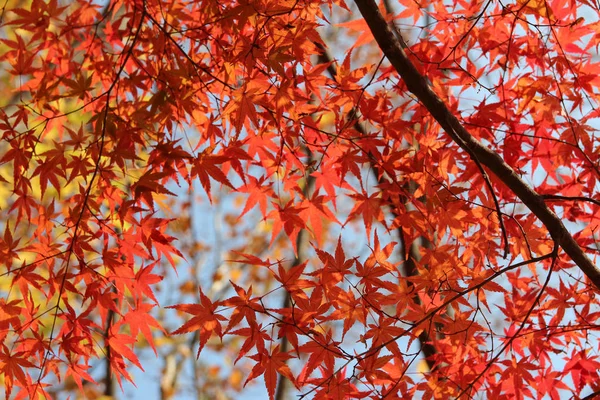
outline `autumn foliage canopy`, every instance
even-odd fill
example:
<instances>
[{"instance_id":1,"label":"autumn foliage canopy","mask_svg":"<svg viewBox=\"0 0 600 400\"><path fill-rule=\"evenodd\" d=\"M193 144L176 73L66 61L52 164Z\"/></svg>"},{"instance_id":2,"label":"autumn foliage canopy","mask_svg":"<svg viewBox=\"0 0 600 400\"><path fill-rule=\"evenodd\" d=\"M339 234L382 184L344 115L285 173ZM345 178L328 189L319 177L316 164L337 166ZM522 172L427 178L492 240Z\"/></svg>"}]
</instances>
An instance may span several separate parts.
<instances>
[{"instance_id":1,"label":"autumn foliage canopy","mask_svg":"<svg viewBox=\"0 0 600 400\"><path fill-rule=\"evenodd\" d=\"M1 11L0 60L0 378L7 398L54 398L68 393L113 396L112 388L134 381L134 371L148 369L140 355L145 352L161 360L160 395L165 399L175 397L186 384L201 392L231 396L252 386L262 387L265 398L278 399L294 394L313 399L583 398L600 392L600 267L600 110L600 5L592 0L391 0L378 3L366 0L5 0ZM195 366L195 376L186 378L174 361Z\"/></svg>"}]
</instances>

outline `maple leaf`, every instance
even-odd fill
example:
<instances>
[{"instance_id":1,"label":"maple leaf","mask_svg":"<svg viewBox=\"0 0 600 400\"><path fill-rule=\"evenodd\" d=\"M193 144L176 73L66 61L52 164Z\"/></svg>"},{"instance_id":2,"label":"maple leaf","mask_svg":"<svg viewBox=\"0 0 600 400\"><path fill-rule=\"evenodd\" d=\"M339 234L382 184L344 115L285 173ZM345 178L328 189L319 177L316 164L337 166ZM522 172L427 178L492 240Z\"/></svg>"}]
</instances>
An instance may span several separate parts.
<instances>
[{"instance_id":1,"label":"maple leaf","mask_svg":"<svg viewBox=\"0 0 600 400\"><path fill-rule=\"evenodd\" d=\"M2 344L2 348L0 352L0 372L2 372L4 378L5 392L6 399L10 398L14 384L15 384L15 378L21 385L26 386L28 385L28 375L24 370L24 368L33 368L36 366L24 357L24 352L11 353L10 349L6 345Z\"/></svg>"},{"instance_id":2,"label":"maple leaf","mask_svg":"<svg viewBox=\"0 0 600 400\"><path fill-rule=\"evenodd\" d=\"M302 371L298 376L299 383L306 382L313 372L323 364L326 370L333 371L334 369L336 357L339 355L338 342L333 341L330 329L324 334L326 335L318 334L312 336L309 342L300 346L299 351L310 355Z\"/></svg>"},{"instance_id":3,"label":"maple leaf","mask_svg":"<svg viewBox=\"0 0 600 400\"><path fill-rule=\"evenodd\" d=\"M306 280L300 279L307 265L307 261L303 263L287 269L280 262L278 266L278 271L275 275L275 278L281 283L288 293L294 293L301 292L305 288L310 287L313 285Z\"/></svg>"},{"instance_id":4,"label":"maple leaf","mask_svg":"<svg viewBox=\"0 0 600 400\"><path fill-rule=\"evenodd\" d=\"M225 331L226 332L230 331L230 330L241 322L244 317L250 325L256 323L256 313L264 312L263 307L260 303L260 298L252 298L252 285L247 291L230 281L231 284L234 288L238 295L222 301L225 306L231 306L235 307L233 312L229 319L229 323Z\"/></svg>"},{"instance_id":5,"label":"maple leaf","mask_svg":"<svg viewBox=\"0 0 600 400\"><path fill-rule=\"evenodd\" d=\"M598 370L600 367L600 363L597 359L597 357L591 356L584 351L577 352L573 351L570 357L565 359L567 362L564 368L565 372L570 374L577 390L583 390L584 385L595 381L598 376Z\"/></svg>"},{"instance_id":6,"label":"maple leaf","mask_svg":"<svg viewBox=\"0 0 600 400\"><path fill-rule=\"evenodd\" d=\"M410 0L399 0L400 4L402 4L402 11L398 14L396 18L400 20L405 20L412 16L413 24L416 24L419 19L424 15L424 9L417 4Z\"/></svg>"},{"instance_id":7,"label":"maple leaf","mask_svg":"<svg viewBox=\"0 0 600 400\"><path fill-rule=\"evenodd\" d=\"M132 345L136 343L136 339L130 335L121 333L117 333L119 325L114 325L110 330L107 339L108 344L116 355L120 358L125 357L131 362L143 371L144 370L138 358L135 354L132 349Z\"/></svg>"},{"instance_id":8,"label":"maple leaf","mask_svg":"<svg viewBox=\"0 0 600 400\"><path fill-rule=\"evenodd\" d=\"M133 308L123 316L123 323L129 324L132 337L137 337L137 333L141 332L153 350L156 356L158 354L154 342L152 333L150 329L151 326L156 328L160 331L166 333L162 327L150 313L150 311L156 306L146 303L142 303L138 301L135 308Z\"/></svg>"},{"instance_id":9,"label":"maple leaf","mask_svg":"<svg viewBox=\"0 0 600 400\"><path fill-rule=\"evenodd\" d=\"M234 126L239 133L242 130L242 126L246 123L247 117L251 120L255 127L259 125L255 99L259 96L260 87L249 85L245 85L232 92L232 99L228 104L228 105L223 112L225 115L230 114Z\"/></svg>"},{"instance_id":10,"label":"maple leaf","mask_svg":"<svg viewBox=\"0 0 600 400\"><path fill-rule=\"evenodd\" d=\"M336 195L336 187L342 187L342 182L339 175L335 168L328 168L322 171L316 171L311 174L315 179L314 183L315 187L315 194L322 188L332 200L335 207Z\"/></svg>"},{"instance_id":11,"label":"maple leaf","mask_svg":"<svg viewBox=\"0 0 600 400\"><path fill-rule=\"evenodd\" d=\"M370 195L368 195L363 189L362 193L351 194L350 197L355 200L355 204L348 217L347 222L359 216L362 216L368 236L370 236L371 228L373 221L379 222L386 226L385 219L383 212L383 203L381 199L380 194L376 192Z\"/></svg>"},{"instance_id":12,"label":"maple leaf","mask_svg":"<svg viewBox=\"0 0 600 400\"><path fill-rule=\"evenodd\" d=\"M337 218L325 204L329 199L324 196L314 196L310 199L306 199L302 204L307 206L302 214L303 219L310 221L311 229L319 245L323 242L323 221L329 221L339 223Z\"/></svg>"},{"instance_id":13,"label":"maple leaf","mask_svg":"<svg viewBox=\"0 0 600 400\"><path fill-rule=\"evenodd\" d=\"M320 274L325 274L323 278L328 285L335 285L344 280L345 276L351 273L351 267L355 264L355 259L346 259L343 248L342 249L341 237L339 237L335 252L335 256L332 255L319 249L315 249L317 255L323 264L323 268Z\"/></svg>"},{"instance_id":14,"label":"maple leaf","mask_svg":"<svg viewBox=\"0 0 600 400\"><path fill-rule=\"evenodd\" d=\"M376 263L389 271L393 272L397 271L397 267L393 264L387 260L392 256L392 253L397 243L395 242L388 243L383 249L381 249L378 235L375 229L374 238L374 247L371 253L365 262L365 268L370 268Z\"/></svg>"},{"instance_id":15,"label":"maple leaf","mask_svg":"<svg viewBox=\"0 0 600 400\"><path fill-rule=\"evenodd\" d=\"M172 255L173 254L183 258L183 254L174 246L170 243L176 240L174 237L168 236L157 230L151 232L150 238L152 241L152 246L156 251L159 258L163 254L167 259L172 267L175 268L176 262Z\"/></svg>"},{"instance_id":16,"label":"maple leaf","mask_svg":"<svg viewBox=\"0 0 600 400\"><path fill-rule=\"evenodd\" d=\"M263 260L260 258L256 256L249 254L242 253L238 251L232 249L232 253L236 254L244 258L244 260L230 260L230 261L239 263L243 263L251 265L255 265L267 267L268 267L274 264L272 263L271 263L269 259L265 260Z\"/></svg>"},{"instance_id":17,"label":"maple leaf","mask_svg":"<svg viewBox=\"0 0 600 400\"><path fill-rule=\"evenodd\" d=\"M337 26L348 28L352 31L360 33L359 37L356 40L353 47L358 47L371 42L374 38L368 25L363 18L359 18L359 19L337 24ZM380 2L379 8L385 15L387 20L390 22L393 16L387 13L385 8L383 2Z\"/></svg>"},{"instance_id":18,"label":"maple leaf","mask_svg":"<svg viewBox=\"0 0 600 400\"><path fill-rule=\"evenodd\" d=\"M234 362L235 364L244 356L254 347L260 352L264 351L265 347L265 342L272 341L272 339L265 330L262 325L251 322L249 328L244 328L233 331L228 334L243 336L247 338L246 339L241 347L238 355Z\"/></svg>"},{"instance_id":19,"label":"maple leaf","mask_svg":"<svg viewBox=\"0 0 600 400\"><path fill-rule=\"evenodd\" d=\"M132 187L136 200L142 198L150 207L154 207L154 199L152 193L174 195L173 193L166 189L162 182L165 178L169 178L170 174L167 172L162 172L148 171L142 175Z\"/></svg>"},{"instance_id":20,"label":"maple leaf","mask_svg":"<svg viewBox=\"0 0 600 400\"><path fill-rule=\"evenodd\" d=\"M371 42L374 38L365 20L361 18L354 20L337 24L338 26L350 29L352 31L357 32L360 34L354 43L354 47L358 47Z\"/></svg>"},{"instance_id":21,"label":"maple leaf","mask_svg":"<svg viewBox=\"0 0 600 400\"><path fill-rule=\"evenodd\" d=\"M320 370L324 378L323 379L315 380L314 384L318 389L316 392L315 399L328 399L365 398L371 393L364 391L360 391L357 386L353 383L351 378L346 377L347 373L347 368L345 367L337 371L328 370L324 368L320 367Z\"/></svg>"},{"instance_id":22,"label":"maple leaf","mask_svg":"<svg viewBox=\"0 0 600 400\"><path fill-rule=\"evenodd\" d=\"M297 245L296 240L300 231L306 227L306 222L300 216L304 208L295 206L292 205L294 201L290 200L284 207L279 206L279 204L273 203L276 209L271 211L267 217L273 220L273 229L270 246L272 245L275 239L283 227L285 232L290 238L295 253L297 253Z\"/></svg>"},{"instance_id":23,"label":"maple leaf","mask_svg":"<svg viewBox=\"0 0 600 400\"><path fill-rule=\"evenodd\" d=\"M264 375L265 386L266 386L270 399L273 400L277 383L277 377L279 373L289 379L293 384L297 383L291 370L287 364L287 360L292 357L289 354L280 352L279 347L277 345L270 354L266 349L261 352L249 357L257 361L257 363L253 368L245 382L244 386L249 382L259 376Z\"/></svg>"},{"instance_id":24,"label":"maple leaf","mask_svg":"<svg viewBox=\"0 0 600 400\"><path fill-rule=\"evenodd\" d=\"M286 337L298 354L299 352L299 345L298 338L306 335L306 332L311 332L315 327L319 321L324 319L323 316L330 308L330 304L324 302L323 291L316 287L308 297L303 291L296 291L290 293L295 304L292 309L282 309L278 311L284 319L279 323L279 338Z\"/></svg>"},{"instance_id":25,"label":"maple leaf","mask_svg":"<svg viewBox=\"0 0 600 400\"><path fill-rule=\"evenodd\" d=\"M552 20L554 19L553 11L549 4L545 1L541 0L518 0L517 2L521 6L527 11L539 16Z\"/></svg>"},{"instance_id":26,"label":"maple leaf","mask_svg":"<svg viewBox=\"0 0 600 400\"><path fill-rule=\"evenodd\" d=\"M223 156L213 155L209 154L207 149L193 161L191 172L191 177L198 177L208 197L212 202L211 185L210 180L211 178L218 182L231 188L233 188L233 186L219 165L229 161L229 159Z\"/></svg>"},{"instance_id":27,"label":"maple leaf","mask_svg":"<svg viewBox=\"0 0 600 400\"><path fill-rule=\"evenodd\" d=\"M237 190L241 192L249 193L249 196L239 218L240 219L248 212L258 204L263 217L266 217L267 213L267 201L275 195L271 187L271 183L268 181L266 176L262 176L258 179L251 175L247 177L248 182Z\"/></svg>"},{"instance_id":28,"label":"maple leaf","mask_svg":"<svg viewBox=\"0 0 600 400\"><path fill-rule=\"evenodd\" d=\"M201 288L199 288L200 300L200 304L181 304L167 307L193 315L194 316L171 334L180 334L193 332L199 329L199 349L197 355L198 359L200 353L212 335L215 334L221 338L222 336L222 329L221 322L228 319L222 315L216 313L217 308L221 302L214 303L207 297L203 293Z\"/></svg>"},{"instance_id":29,"label":"maple leaf","mask_svg":"<svg viewBox=\"0 0 600 400\"><path fill-rule=\"evenodd\" d=\"M20 328L20 321L19 316L23 308L18 305L22 302L19 300L14 300L8 303L6 301L3 297L0 300L0 341L3 335L5 336L9 330L11 326L16 330Z\"/></svg>"},{"instance_id":30,"label":"maple leaf","mask_svg":"<svg viewBox=\"0 0 600 400\"><path fill-rule=\"evenodd\" d=\"M13 68L10 72L15 75L29 75L37 70L33 67L34 63L33 60L35 55L27 51L27 45L24 41L21 35L16 35L17 41L2 39L2 42L10 48L16 49L8 52L7 55L11 56L9 59Z\"/></svg>"},{"instance_id":31,"label":"maple leaf","mask_svg":"<svg viewBox=\"0 0 600 400\"><path fill-rule=\"evenodd\" d=\"M365 323L367 314L367 309L363 306L360 298L356 298L353 291L346 291L340 290L335 292L335 297L332 301L332 303L336 309L329 318L333 320L343 320L343 332L343 337L356 322Z\"/></svg>"},{"instance_id":32,"label":"maple leaf","mask_svg":"<svg viewBox=\"0 0 600 400\"><path fill-rule=\"evenodd\" d=\"M384 371L384 367L394 358L391 355L381 356L376 352L360 360L358 364L357 369L359 372L359 376L366 378L368 382L373 383L377 380L384 379L387 381L391 381L390 376Z\"/></svg>"},{"instance_id":33,"label":"maple leaf","mask_svg":"<svg viewBox=\"0 0 600 400\"><path fill-rule=\"evenodd\" d=\"M63 79L65 84L72 89L66 96L75 96L83 100L87 100L90 96L90 92L92 88L92 76L85 77L82 73L79 73L76 79L74 80L67 78Z\"/></svg>"},{"instance_id":34,"label":"maple leaf","mask_svg":"<svg viewBox=\"0 0 600 400\"><path fill-rule=\"evenodd\" d=\"M153 301L158 305L158 302L151 287L153 285L163 280L163 276L157 275L151 273L157 263L156 262L144 267L140 268L136 274L135 273L135 278L131 286L134 297L137 297L137 299L141 299L145 296L149 297Z\"/></svg>"},{"instance_id":35,"label":"maple leaf","mask_svg":"<svg viewBox=\"0 0 600 400\"><path fill-rule=\"evenodd\" d=\"M369 324L368 329L365 334L361 336L361 341L372 339L372 348L377 348L384 345L390 350L392 354L402 360L403 356L395 339L400 336L405 330L395 325L396 321L390 318L385 318L384 316L380 316L379 321L375 324Z\"/></svg>"},{"instance_id":36,"label":"maple leaf","mask_svg":"<svg viewBox=\"0 0 600 400\"><path fill-rule=\"evenodd\" d=\"M83 384L83 379L87 382L92 384L96 384L96 382L91 375L89 375L88 371L91 367L87 365L83 364L68 363L67 370L64 377L72 377L78 387L82 392L84 391Z\"/></svg>"}]
</instances>

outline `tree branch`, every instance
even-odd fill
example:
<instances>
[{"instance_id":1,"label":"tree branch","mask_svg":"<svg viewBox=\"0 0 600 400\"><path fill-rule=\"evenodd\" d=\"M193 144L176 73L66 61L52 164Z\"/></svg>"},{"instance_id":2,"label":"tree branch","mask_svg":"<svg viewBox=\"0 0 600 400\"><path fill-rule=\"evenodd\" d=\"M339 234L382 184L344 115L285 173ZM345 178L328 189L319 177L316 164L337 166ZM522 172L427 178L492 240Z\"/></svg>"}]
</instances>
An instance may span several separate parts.
<instances>
[{"instance_id":1,"label":"tree branch","mask_svg":"<svg viewBox=\"0 0 600 400\"><path fill-rule=\"evenodd\" d=\"M405 83L409 91L415 95L452 139L456 143L496 175L540 220L546 227L552 238L587 276L596 287L600 289L600 269L591 261L566 228L558 217L545 203L543 198L517 175L513 169L503 160L499 154L485 146L475 138L467 131L439 97L433 92L423 75L420 74L402 49L401 38L396 38L380 12L374 0L355 0L357 5L379 46Z\"/></svg>"},{"instance_id":2,"label":"tree branch","mask_svg":"<svg viewBox=\"0 0 600 400\"><path fill-rule=\"evenodd\" d=\"M402 258L404 269L404 276L408 277L417 276L419 272L414 262L420 259L418 244L415 242L409 245L406 241L401 227L398 228L398 239L403 250ZM424 358L427 363L429 370L432 371L436 368L435 361L435 357L437 350L431 339L429 331L425 328L419 336L419 340ZM332 79L336 80L337 74L337 70L335 66L332 62L332 58L323 46L317 44L321 51L318 60L320 64L328 64L327 69ZM369 153L370 159L370 166L379 184L387 183L383 175L380 171L375 159ZM367 130L358 118L354 123L353 128L363 136L367 136ZM423 237L421 239L423 247L428 247L432 244ZM407 188L410 194L414 193L415 188L410 183ZM415 303L420 305L421 301L417 293L413 299ZM392 207L391 213L394 220L398 218L398 214ZM353 109L349 115L358 115ZM403 203L408 204L409 200L406 196ZM412 287L412 282L408 281L408 285Z\"/></svg>"},{"instance_id":3,"label":"tree branch","mask_svg":"<svg viewBox=\"0 0 600 400\"><path fill-rule=\"evenodd\" d=\"M297 254L294 259L290 268L292 268L301 264L308 258L306 254L309 244L309 237L306 229L301 229L297 237L296 244ZM289 387L289 380L282 375L279 375L276 392L275 395L274 400L284 400ZM308 174L303 191L302 189L304 198L308 198L314 188L315 180L314 176ZM282 309L286 309L292 307L292 300L291 293L286 290L282 306ZM280 348L279 352L284 353L289 350L289 341L286 335L281 336ZM310 165L313 159L312 154L309 149L305 147L308 156L307 165Z\"/></svg>"}]
</instances>

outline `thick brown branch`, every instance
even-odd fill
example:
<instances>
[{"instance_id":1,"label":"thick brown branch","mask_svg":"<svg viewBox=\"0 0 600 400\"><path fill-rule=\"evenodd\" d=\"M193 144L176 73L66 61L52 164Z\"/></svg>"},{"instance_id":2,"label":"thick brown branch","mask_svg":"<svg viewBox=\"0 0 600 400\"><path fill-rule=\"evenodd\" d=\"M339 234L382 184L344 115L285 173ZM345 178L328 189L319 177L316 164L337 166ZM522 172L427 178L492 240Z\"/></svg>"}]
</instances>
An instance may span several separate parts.
<instances>
[{"instance_id":1,"label":"thick brown branch","mask_svg":"<svg viewBox=\"0 0 600 400\"><path fill-rule=\"evenodd\" d=\"M106 342L105 348L105 357L106 361L105 368L105 383L104 396L110 397L114 397L114 385L111 367L111 349L110 345ZM109 332L114 322L115 317L115 313L111 308L108 312L107 319L105 334L106 341L108 343ZM113 287L113 291L115 290Z\"/></svg>"},{"instance_id":2,"label":"thick brown branch","mask_svg":"<svg viewBox=\"0 0 600 400\"><path fill-rule=\"evenodd\" d=\"M418 71L402 49L402 45L394 35L381 14L374 0L355 0L360 11L380 47L388 59L404 81L409 91L416 96L453 140L473 157L495 174L541 221L545 225L554 241L564 250L575 263L588 277L595 286L600 289L600 270L588 257L556 215L545 203L542 197L520 178L510 166L494 151L485 146L475 138L467 131L439 97L432 91L426 80Z\"/></svg>"}]
</instances>

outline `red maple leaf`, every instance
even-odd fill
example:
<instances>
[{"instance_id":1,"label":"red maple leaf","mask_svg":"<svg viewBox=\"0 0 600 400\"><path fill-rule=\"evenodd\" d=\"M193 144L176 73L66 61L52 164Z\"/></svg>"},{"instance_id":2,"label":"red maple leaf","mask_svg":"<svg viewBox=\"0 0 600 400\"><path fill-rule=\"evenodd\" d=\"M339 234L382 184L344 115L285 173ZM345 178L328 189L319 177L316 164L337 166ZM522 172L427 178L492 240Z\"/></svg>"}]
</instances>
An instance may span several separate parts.
<instances>
[{"instance_id":1,"label":"red maple leaf","mask_svg":"<svg viewBox=\"0 0 600 400\"><path fill-rule=\"evenodd\" d=\"M167 307L193 315L193 317L171 334L180 334L193 332L199 330L199 349L197 355L198 358L200 353L212 335L215 334L221 338L222 336L222 329L221 322L228 319L222 315L216 313L217 308L221 302L214 303L207 297L203 293L201 288L199 288L200 300L200 304L181 304Z\"/></svg>"},{"instance_id":2,"label":"red maple leaf","mask_svg":"<svg viewBox=\"0 0 600 400\"><path fill-rule=\"evenodd\" d=\"M277 377L279 373L289 379L292 383L296 384L294 376L291 370L287 364L287 360L292 357L289 354L280 352L279 347L277 345L270 354L266 349L261 352L249 357L257 361L250 374L246 380L244 386L249 382L259 376L264 374L265 385L269 395L270 400L274 399L276 384L277 386Z\"/></svg>"}]
</instances>

